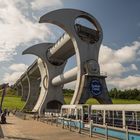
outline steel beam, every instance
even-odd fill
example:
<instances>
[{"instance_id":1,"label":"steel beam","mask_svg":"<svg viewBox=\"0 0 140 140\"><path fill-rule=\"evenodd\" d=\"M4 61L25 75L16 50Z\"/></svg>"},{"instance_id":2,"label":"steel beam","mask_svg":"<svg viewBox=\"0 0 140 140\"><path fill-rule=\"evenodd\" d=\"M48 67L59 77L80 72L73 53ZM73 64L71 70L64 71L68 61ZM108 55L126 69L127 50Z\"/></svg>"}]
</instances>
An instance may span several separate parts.
<instances>
[{"instance_id":1,"label":"steel beam","mask_svg":"<svg viewBox=\"0 0 140 140\"><path fill-rule=\"evenodd\" d=\"M77 76L77 74L78 68L76 67L72 69L56 77L52 79L52 84L55 86L57 86L65 84L73 81L76 80Z\"/></svg>"}]
</instances>

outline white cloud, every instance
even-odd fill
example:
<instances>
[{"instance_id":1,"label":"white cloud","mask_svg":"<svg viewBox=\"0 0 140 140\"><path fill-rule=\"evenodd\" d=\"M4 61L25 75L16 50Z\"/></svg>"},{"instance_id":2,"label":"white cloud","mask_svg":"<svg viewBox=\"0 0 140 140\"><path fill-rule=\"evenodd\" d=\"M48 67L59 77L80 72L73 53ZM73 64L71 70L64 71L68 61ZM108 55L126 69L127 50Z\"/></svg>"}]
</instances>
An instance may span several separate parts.
<instances>
[{"instance_id":1,"label":"white cloud","mask_svg":"<svg viewBox=\"0 0 140 140\"><path fill-rule=\"evenodd\" d=\"M53 8L51 7L57 7L58 8L63 6L61 5L63 5L61 0L33 0L33 2L31 2L32 9L36 10L41 9L45 7L51 8L49 7Z\"/></svg>"},{"instance_id":2,"label":"white cloud","mask_svg":"<svg viewBox=\"0 0 140 140\"><path fill-rule=\"evenodd\" d=\"M39 19L39 13L44 8L46 8L46 12L51 9L55 7L62 7L63 4L62 4L61 0L50 0L52 1L46 0L31 0L30 2L27 0L22 1L20 0L3 0L5 1L0 0L0 35L1 33L0 42L0 62L4 62L6 61L10 62L13 58L14 55L17 55L17 51L16 53L18 47L25 46L25 47L31 45L33 41L39 41L43 42L51 38L50 37L50 36L54 37L55 36L49 28L44 24L40 24L37 22ZM8 73L3 74L4 76L2 82L5 82L14 83L25 70L26 70L27 66L23 64L14 64L8 67L7 70ZM36 14L36 10L40 11Z\"/></svg>"},{"instance_id":3,"label":"white cloud","mask_svg":"<svg viewBox=\"0 0 140 140\"><path fill-rule=\"evenodd\" d=\"M114 51L110 48L108 46L102 45L101 46L99 54L99 62L102 64L106 64L107 63L113 59L114 59Z\"/></svg>"},{"instance_id":4,"label":"white cloud","mask_svg":"<svg viewBox=\"0 0 140 140\"><path fill-rule=\"evenodd\" d=\"M24 72L13 72L12 74L6 73L5 72L3 80L5 83L9 83L11 85L15 83L23 73Z\"/></svg>"},{"instance_id":5,"label":"white cloud","mask_svg":"<svg viewBox=\"0 0 140 140\"><path fill-rule=\"evenodd\" d=\"M76 83L76 81L73 81L64 85L64 88L71 89L75 89Z\"/></svg>"},{"instance_id":6,"label":"white cloud","mask_svg":"<svg viewBox=\"0 0 140 140\"><path fill-rule=\"evenodd\" d=\"M124 78L120 78L119 76L119 78L115 78L108 80L108 84L114 86L112 87L116 87L122 89L134 89L135 88L140 89L140 83L139 85L140 81L140 76L138 75L133 75L135 76L131 75L129 76Z\"/></svg>"},{"instance_id":7,"label":"white cloud","mask_svg":"<svg viewBox=\"0 0 140 140\"><path fill-rule=\"evenodd\" d=\"M128 46L124 46L124 47L114 52L116 53L114 53L116 61L119 61L120 63L133 62L131 61L135 60L137 52L138 51L140 50L140 42L136 41L131 44L133 45Z\"/></svg>"},{"instance_id":8,"label":"white cloud","mask_svg":"<svg viewBox=\"0 0 140 140\"><path fill-rule=\"evenodd\" d=\"M44 41L51 33L51 32L47 27L45 24L40 24L36 22L35 23L31 21L32 20L28 18L23 15L19 8L16 7L16 5L18 1L14 0L3 0L5 1L0 0L0 35L1 33L0 42L0 62L3 61L8 61L12 59L14 54L15 56L16 54L15 49L21 44L26 44L31 41L37 39Z\"/></svg>"},{"instance_id":9,"label":"white cloud","mask_svg":"<svg viewBox=\"0 0 140 140\"><path fill-rule=\"evenodd\" d=\"M3 81L6 83L13 84L17 81L15 80L18 80L21 75L27 70L28 66L24 64L14 64L10 65L8 69L12 70L12 72L10 73L5 73L3 79Z\"/></svg>"},{"instance_id":10,"label":"white cloud","mask_svg":"<svg viewBox=\"0 0 140 140\"><path fill-rule=\"evenodd\" d=\"M138 69L136 65L135 64L131 64L130 68L132 69L130 70L136 70L137 72Z\"/></svg>"},{"instance_id":11,"label":"white cloud","mask_svg":"<svg viewBox=\"0 0 140 140\"><path fill-rule=\"evenodd\" d=\"M140 53L138 53L140 50L140 43L139 41L135 41L129 46L125 46L117 50L114 50L108 47L109 46L101 45L100 56L100 62L104 64L104 63L113 62L117 62L121 63L132 62L134 59L135 61L136 56Z\"/></svg>"},{"instance_id":12,"label":"white cloud","mask_svg":"<svg viewBox=\"0 0 140 140\"><path fill-rule=\"evenodd\" d=\"M100 65L101 71L106 72L108 72L106 73L110 76L121 76L124 71L125 73L126 69L121 63L115 62L109 63L111 62L104 64L102 64Z\"/></svg>"},{"instance_id":13,"label":"white cloud","mask_svg":"<svg viewBox=\"0 0 140 140\"><path fill-rule=\"evenodd\" d=\"M140 46L140 42L138 41L133 42L130 46L125 46L117 50L114 50L110 48L107 46L102 45L101 48L99 58L100 65L101 67L101 71L105 71L106 72L111 76L120 76L125 72L133 70L137 70L137 68L135 64L130 64L128 63L133 63L131 62L136 61L138 54L139 56ZM125 68L124 64L129 64L131 66L126 67Z\"/></svg>"},{"instance_id":14,"label":"white cloud","mask_svg":"<svg viewBox=\"0 0 140 140\"><path fill-rule=\"evenodd\" d=\"M18 71L23 72L29 67L27 65L23 64L13 64L9 66L9 69L13 71L17 71L16 72Z\"/></svg>"},{"instance_id":15,"label":"white cloud","mask_svg":"<svg viewBox=\"0 0 140 140\"><path fill-rule=\"evenodd\" d=\"M138 67L136 66L135 62L138 61L140 52L140 42L138 41L134 41L131 45L127 46L125 46L117 50L111 49L110 47L103 45L102 44L99 57L100 67L101 71L106 72L107 72L108 77L107 79L107 83L110 87L114 87L122 89L127 89L140 88L140 84L139 86L140 80L140 76L136 75L132 75L124 77L124 73L128 72L129 75L132 71L138 71Z\"/></svg>"}]
</instances>

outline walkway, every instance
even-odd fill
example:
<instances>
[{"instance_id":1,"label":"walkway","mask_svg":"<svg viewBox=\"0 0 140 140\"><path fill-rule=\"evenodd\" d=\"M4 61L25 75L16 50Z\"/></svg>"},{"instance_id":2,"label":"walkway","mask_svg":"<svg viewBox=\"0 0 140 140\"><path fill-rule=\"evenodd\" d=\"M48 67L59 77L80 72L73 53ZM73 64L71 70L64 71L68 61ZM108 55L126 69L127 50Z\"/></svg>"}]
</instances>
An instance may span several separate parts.
<instances>
[{"instance_id":1,"label":"walkway","mask_svg":"<svg viewBox=\"0 0 140 140\"><path fill-rule=\"evenodd\" d=\"M69 130L63 129L59 126L59 127L54 126L56 125L52 125L41 122L34 120L23 120L14 116L9 116L11 117L7 117L7 120L8 124L0 125L2 126L2 130L4 134L4 140L10 139L11 140L94 140L102 140L98 138L90 138L89 136L81 134L79 134L75 132L70 132Z\"/></svg>"}]
</instances>

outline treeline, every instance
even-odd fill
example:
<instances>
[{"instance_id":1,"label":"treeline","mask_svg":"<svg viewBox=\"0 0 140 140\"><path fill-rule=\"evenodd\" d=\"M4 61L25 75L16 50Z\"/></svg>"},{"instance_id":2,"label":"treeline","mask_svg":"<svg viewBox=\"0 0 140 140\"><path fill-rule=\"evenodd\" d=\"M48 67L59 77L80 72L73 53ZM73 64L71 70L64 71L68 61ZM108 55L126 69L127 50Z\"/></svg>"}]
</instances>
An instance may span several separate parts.
<instances>
[{"instance_id":1,"label":"treeline","mask_svg":"<svg viewBox=\"0 0 140 140\"><path fill-rule=\"evenodd\" d=\"M16 90L10 87L7 87L5 96L16 96ZM2 96L2 92L3 92L1 88L0 89L0 96Z\"/></svg>"},{"instance_id":2,"label":"treeline","mask_svg":"<svg viewBox=\"0 0 140 140\"><path fill-rule=\"evenodd\" d=\"M119 90L115 88L111 89L109 92L109 96L114 99L126 99L135 100L139 100L140 102L140 90L136 89L121 90ZM64 96L72 96L74 92L74 90L70 89L63 89L63 92Z\"/></svg>"},{"instance_id":3,"label":"treeline","mask_svg":"<svg viewBox=\"0 0 140 140\"><path fill-rule=\"evenodd\" d=\"M133 89L123 90L119 90L115 88L111 89L109 92L109 96L114 99L128 99L132 100L136 99L134 100L139 100L140 102L140 90L138 89ZM6 96L16 96L16 90L14 88L8 87L6 92ZM70 89L63 89L63 92L64 96L71 96L69 97L73 96L74 92L74 90ZM0 96L2 95L2 91L0 91Z\"/></svg>"},{"instance_id":4,"label":"treeline","mask_svg":"<svg viewBox=\"0 0 140 140\"><path fill-rule=\"evenodd\" d=\"M131 89L125 90L121 91L123 90L119 90L115 88L113 90L112 88L109 92L109 96L112 98L117 99L129 99L134 100L132 99L139 100L140 102L140 90L136 89Z\"/></svg>"},{"instance_id":5,"label":"treeline","mask_svg":"<svg viewBox=\"0 0 140 140\"><path fill-rule=\"evenodd\" d=\"M72 96L74 94L74 90L70 89L63 89L63 92L64 96Z\"/></svg>"}]
</instances>

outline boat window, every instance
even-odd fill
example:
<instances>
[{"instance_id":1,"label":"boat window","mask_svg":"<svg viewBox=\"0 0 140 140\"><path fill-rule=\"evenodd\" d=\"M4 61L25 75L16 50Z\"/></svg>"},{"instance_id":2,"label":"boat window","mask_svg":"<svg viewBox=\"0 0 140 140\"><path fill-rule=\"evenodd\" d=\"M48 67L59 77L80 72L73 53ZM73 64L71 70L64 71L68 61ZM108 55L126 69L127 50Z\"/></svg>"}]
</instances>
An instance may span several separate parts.
<instances>
[{"instance_id":1,"label":"boat window","mask_svg":"<svg viewBox=\"0 0 140 140\"><path fill-rule=\"evenodd\" d=\"M85 122L89 122L89 106L88 105L84 105L83 108L83 121Z\"/></svg>"},{"instance_id":2,"label":"boat window","mask_svg":"<svg viewBox=\"0 0 140 140\"><path fill-rule=\"evenodd\" d=\"M105 123L109 126L120 127L121 129L123 125L122 118L122 111L112 111L108 110L105 112L105 116L106 120L105 118Z\"/></svg>"},{"instance_id":3,"label":"boat window","mask_svg":"<svg viewBox=\"0 0 140 140\"><path fill-rule=\"evenodd\" d=\"M81 109L77 109L77 118L78 120L82 120L82 110Z\"/></svg>"},{"instance_id":4,"label":"boat window","mask_svg":"<svg viewBox=\"0 0 140 140\"><path fill-rule=\"evenodd\" d=\"M93 120L93 123L99 124L103 124L103 110L92 110L91 115L91 120Z\"/></svg>"},{"instance_id":5,"label":"boat window","mask_svg":"<svg viewBox=\"0 0 140 140\"><path fill-rule=\"evenodd\" d=\"M128 129L135 130L140 130L140 112L132 111L126 111L125 114L125 118L126 126L128 126Z\"/></svg>"},{"instance_id":6,"label":"boat window","mask_svg":"<svg viewBox=\"0 0 140 140\"><path fill-rule=\"evenodd\" d=\"M68 109L64 108L66 109L63 108L61 113L61 117L68 118Z\"/></svg>"}]
</instances>

